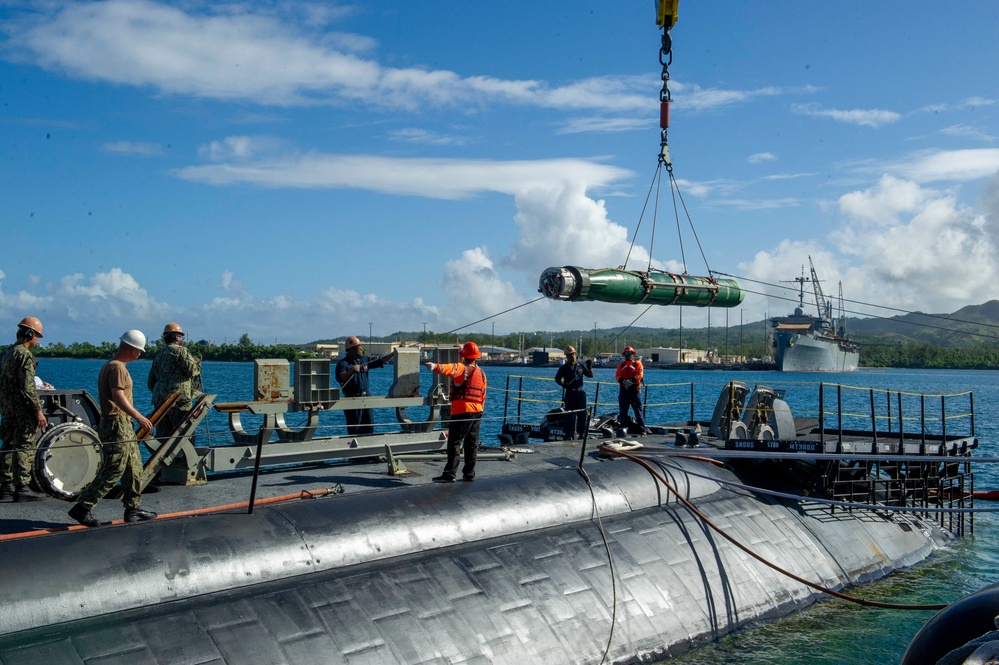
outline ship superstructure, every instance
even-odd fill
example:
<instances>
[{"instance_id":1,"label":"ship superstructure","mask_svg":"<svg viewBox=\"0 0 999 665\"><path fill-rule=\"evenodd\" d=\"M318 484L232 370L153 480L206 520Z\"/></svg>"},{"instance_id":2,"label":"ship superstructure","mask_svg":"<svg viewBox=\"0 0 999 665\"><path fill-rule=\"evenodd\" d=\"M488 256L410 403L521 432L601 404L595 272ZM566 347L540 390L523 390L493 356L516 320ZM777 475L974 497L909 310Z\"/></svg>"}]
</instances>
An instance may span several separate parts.
<instances>
[{"instance_id":1,"label":"ship superstructure","mask_svg":"<svg viewBox=\"0 0 999 665\"><path fill-rule=\"evenodd\" d=\"M801 276L792 280L799 285L799 302L791 316L771 317L769 331L770 345L778 371L853 371L858 368L860 345L846 336L843 313L841 285L839 315L834 320L832 302L824 296L814 265L809 257L810 277L805 277L803 268ZM818 316L805 314L805 284L811 284Z\"/></svg>"}]
</instances>

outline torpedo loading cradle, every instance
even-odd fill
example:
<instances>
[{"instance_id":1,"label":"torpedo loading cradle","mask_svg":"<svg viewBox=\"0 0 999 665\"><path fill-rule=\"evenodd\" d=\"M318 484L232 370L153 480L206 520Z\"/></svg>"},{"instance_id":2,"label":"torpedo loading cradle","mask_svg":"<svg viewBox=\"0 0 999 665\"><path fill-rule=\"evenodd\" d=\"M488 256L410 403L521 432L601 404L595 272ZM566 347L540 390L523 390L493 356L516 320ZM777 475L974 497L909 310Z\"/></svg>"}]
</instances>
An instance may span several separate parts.
<instances>
[{"instance_id":1,"label":"torpedo loading cradle","mask_svg":"<svg viewBox=\"0 0 999 665\"><path fill-rule=\"evenodd\" d=\"M733 279L718 279L711 277L700 277L654 270L645 272L606 268L589 269L572 266L547 268L542 274L539 281L539 292L549 299L567 301L593 301L628 304L682 305L704 307L737 307L743 300L745 294L740 284Z\"/></svg>"}]
</instances>

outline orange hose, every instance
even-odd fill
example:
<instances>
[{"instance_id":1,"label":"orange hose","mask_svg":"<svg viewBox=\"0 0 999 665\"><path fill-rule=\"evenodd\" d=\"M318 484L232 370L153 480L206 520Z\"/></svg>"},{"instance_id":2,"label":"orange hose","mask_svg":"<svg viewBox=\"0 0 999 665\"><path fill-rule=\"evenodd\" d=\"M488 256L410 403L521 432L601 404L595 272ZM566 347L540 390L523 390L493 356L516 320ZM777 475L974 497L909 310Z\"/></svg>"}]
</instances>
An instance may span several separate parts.
<instances>
[{"instance_id":1,"label":"orange hose","mask_svg":"<svg viewBox=\"0 0 999 665\"><path fill-rule=\"evenodd\" d=\"M686 455L678 455L675 457L697 461L708 462L723 468L727 466L723 461L713 458L706 457L702 456Z\"/></svg>"},{"instance_id":2,"label":"orange hose","mask_svg":"<svg viewBox=\"0 0 999 665\"><path fill-rule=\"evenodd\" d=\"M316 490L305 490L295 493L255 500L254 505L264 505L299 499L314 498L333 494L334 490L329 487ZM157 519L181 517L210 513L230 511L249 507L249 501L245 502L229 504L158 515ZM0 535L0 542L19 539L41 535L86 529L91 528L81 525L71 525L60 527L56 527L27 532ZM115 520L101 525L109 525L123 524L124 520Z\"/></svg>"}]
</instances>

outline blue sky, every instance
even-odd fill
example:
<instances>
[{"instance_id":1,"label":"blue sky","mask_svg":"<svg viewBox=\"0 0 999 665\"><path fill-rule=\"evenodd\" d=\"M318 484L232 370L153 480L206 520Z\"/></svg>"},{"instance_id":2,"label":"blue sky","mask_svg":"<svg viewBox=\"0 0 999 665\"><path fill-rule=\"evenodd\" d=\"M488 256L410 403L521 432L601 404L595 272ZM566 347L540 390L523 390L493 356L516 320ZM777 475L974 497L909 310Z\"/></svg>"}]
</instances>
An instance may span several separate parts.
<instances>
[{"instance_id":1,"label":"blue sky","mask_svg":"<svg viewBox=\"0 0 999 665\"><path fill-rule=\"evenodd\" d=\"M383 336L397 330L451 330L535 299L539 274L548 266L614 267L622 264L642 218L629 268L661 267L704 276L708 269L683 217L682 246L667 188L657 211L654 244L651 211L641 216L659 154L660 35L652 1L468 3L452 2L211 2L0 0L0 320L10 328L25 314L43 318L47 341L106 341L135 326L154 336L174 319L195 339L297 342L354 334ZM997 238L999 212L999 2L968 0L951 7L929 2L687 2L673 31L671 157L676 178L710 269L747 279L748 299L729 319L749 321L790 309L780 284L799 275L810 254L829 294L841 280L846 298L909 310L946 312L999 297ZM465 329L483 334L628 325L642 310L636 307L541 301ZM677 308L654 308L638 322L644 326L677 326ZM708 310L684 308L684 326L705 325ZM724 323L725 310L713 310L712 325ZM886 313L848 303L848 310Z\"/></svg>"}]
</instances>

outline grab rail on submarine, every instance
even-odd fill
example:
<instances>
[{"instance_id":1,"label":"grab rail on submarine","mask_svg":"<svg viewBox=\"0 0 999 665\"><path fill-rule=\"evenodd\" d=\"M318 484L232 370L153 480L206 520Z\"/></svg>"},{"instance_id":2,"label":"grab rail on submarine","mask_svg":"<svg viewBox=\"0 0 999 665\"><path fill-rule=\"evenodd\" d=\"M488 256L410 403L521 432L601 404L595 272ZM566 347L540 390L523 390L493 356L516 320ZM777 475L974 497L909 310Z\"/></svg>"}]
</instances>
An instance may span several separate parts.
<instances>
[{"instance_id":1,"label":"grab rail on submarine","mask_svg":"<svg viewBox=\"0 0 999 665\"><path fill-rule=\"evenodd\" d=\"M718 279L711 277L700 277L655 270L645 272L606 268L590 269L572 266L546 268L539 280L539 292L549 299L568 301L594 301L624 304L682 305L704 307L736 307L743 301L745 294L740 284L732 279Z\"/></svg>"}]
</instances>

